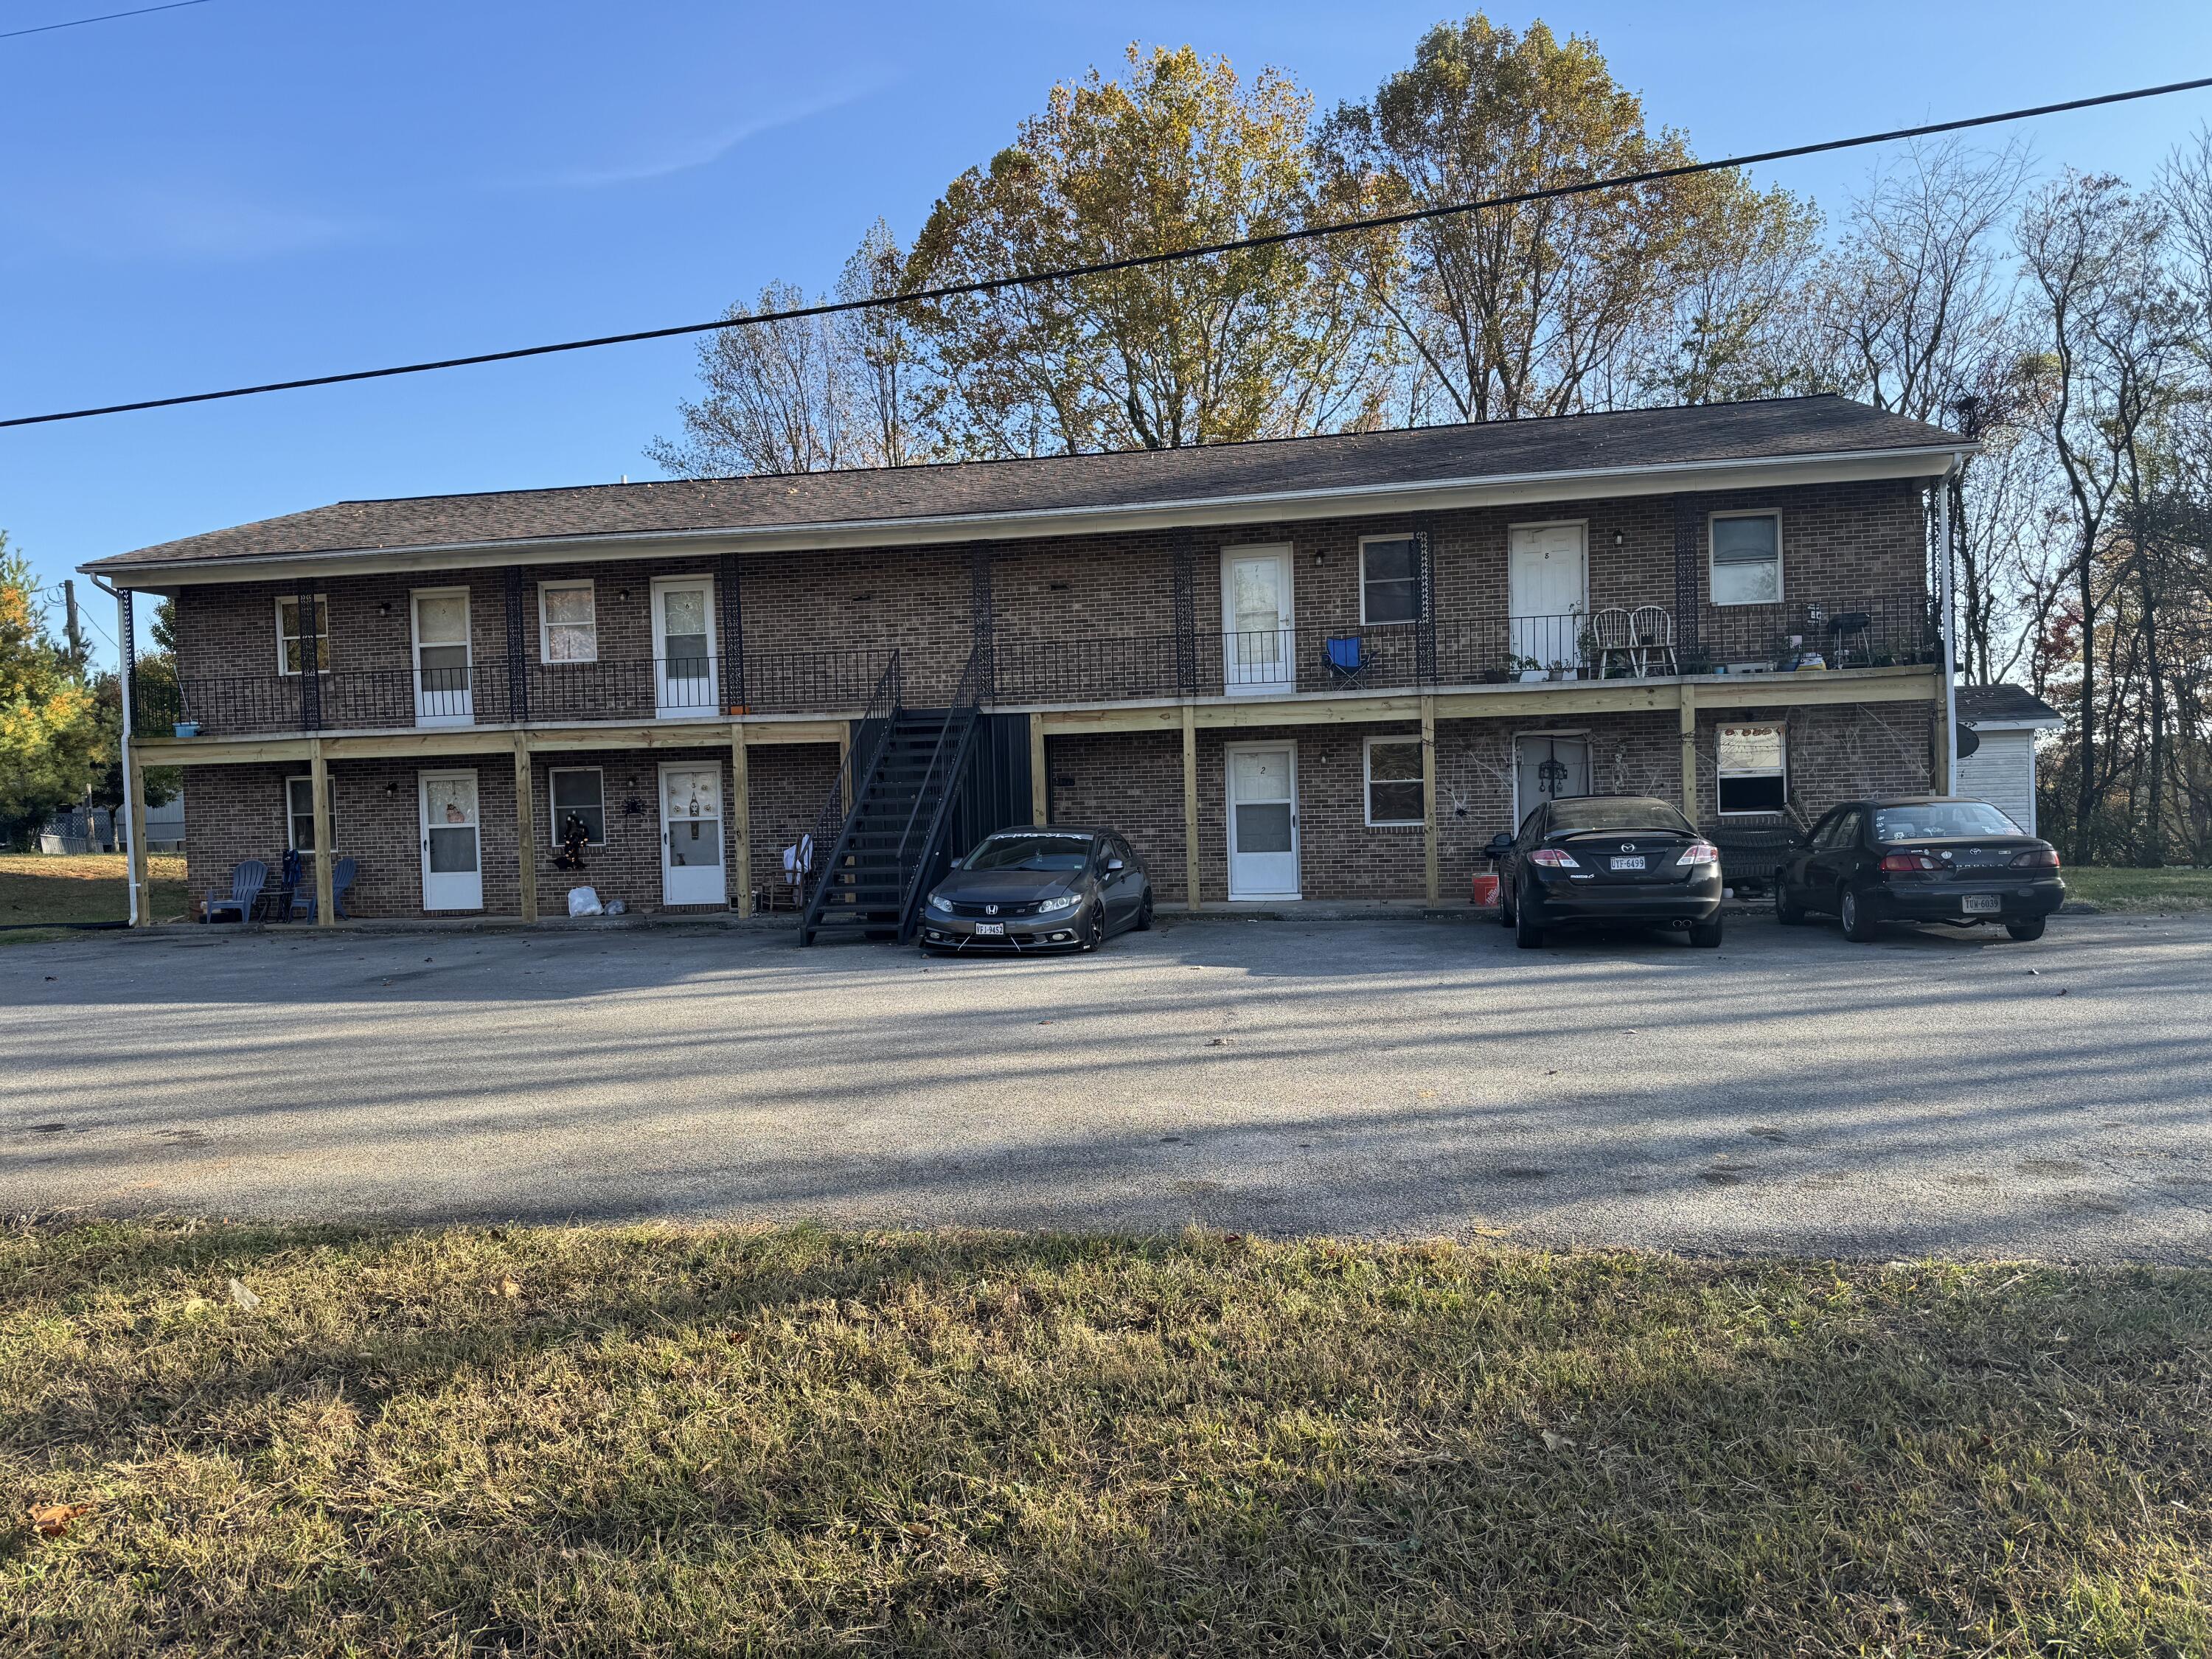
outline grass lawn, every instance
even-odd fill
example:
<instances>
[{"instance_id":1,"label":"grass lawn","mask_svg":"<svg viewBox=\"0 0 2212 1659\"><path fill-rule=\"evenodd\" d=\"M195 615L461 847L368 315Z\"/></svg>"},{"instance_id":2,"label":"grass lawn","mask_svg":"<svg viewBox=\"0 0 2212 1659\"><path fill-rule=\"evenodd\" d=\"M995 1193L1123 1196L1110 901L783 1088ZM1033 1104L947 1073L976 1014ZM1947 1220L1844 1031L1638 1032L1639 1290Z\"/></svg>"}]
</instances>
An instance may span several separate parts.
<instances>
[{"instance_id":1,"label":"grass lawn","mask_svg":"<svg viewBox=\"0 0 2212 1659\"><path fill-rule=\"evenodd\" d=\"M2063 871L2069 898L2086 901L2115 911L2169 911L2212 908L2212 869L2195 868L2146 869L2075 866Z\"/></svg>"},{"instance_id":2,"label":"grass lawn","mask_svg":"<svg viewBox=\"0 0 2212 1659\"><path fill-rule=\"evenodd\" d=\"M463 1654L2203 1653L2212 1644L2212 1272L1693 1262L1656 1256L1347 1243L731 1230L465 1230L392 1234L101 1224L0 1238L0 1477L16 1513L0 1549L0 1652Z\"/></svg>"},{"instance_id":3,"label":"grass lawn","mask_svg":"<svg viewBox=\"0 0 2212 1659\"><path fill-rule=\"evenodd\" d=\"M34 854L0 854L0 924L122 921L128 917L128 884L125 858L120 854L48 855ZM189 911L184 857L173 854L150 855L153 915L159 919L182 918ZM0 943L17 943L65 937L62 930L29 932L0 930Z\"/></svg>"}]
</instances>

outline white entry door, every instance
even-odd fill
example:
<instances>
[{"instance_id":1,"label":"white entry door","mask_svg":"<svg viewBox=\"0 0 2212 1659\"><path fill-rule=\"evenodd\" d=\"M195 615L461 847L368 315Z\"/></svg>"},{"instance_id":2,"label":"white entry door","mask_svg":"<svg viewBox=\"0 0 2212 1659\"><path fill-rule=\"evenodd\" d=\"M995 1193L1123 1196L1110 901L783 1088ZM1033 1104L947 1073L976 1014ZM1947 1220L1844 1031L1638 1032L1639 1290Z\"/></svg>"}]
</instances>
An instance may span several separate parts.
<instances>
[{"instance_id":1,"label":"white entry door","mask_svg":"<svg viewBox=\"0 0 2212 1659\"><path fill-rule=\"evenodd\" d=\"M1286 743L1227 745L1229 872L1231 898L1295 898L1300 893L1295 747Z\"/></svg>"},{"instance_id":2,"label":"white entry door","mask_svg":"<svg viewBox=\"0 0 2212 1659\"><path fill-rule=\"evenodd\" d=\"M1227 548L1223 554L1224 659L1225 690L1230 694L1295 690L1297 678L1293 637L1292 554L1289 546Z\"/></svg>"},{"instance_id":3,"label":"white entry door","mask_svg":"<svg viewBox=\"0 0 2212 1659\"><path fill-rule=\"evenodd\" d=\"M1575 523L1516 526L1510 532L1509 586L1511 651L1522 667L1578 666L1581 658L1579 637L1588 604L1588 565L1584 525Z\"/></svg>"},{"instance_id":4,"label":"white entry door","mask_svg":"<svg viewBox=\"0 0 2212 1659\"><path fill-rule=\"evenodd\" d=\"M412 594L413 677L417 726L465 725L473 723L469 591L462 589L418 590Z\"/></svg>"},{"instance_id":5,"label":"white entry door","mask_svg":"<svg viewBox=\"0 0 2212 1659\"><path fill-rule=\"evenodd\" d=\"M1544 800L1583 796L1591 793L1589 739L1580 736L1525 733L1516 738L1516 825Z\"/></svg>"},{"instance_id":6,"label":"white entry door","mask_svg":"<svg viewBox=\"0 0 2212 1659\"><path fill-rule=\"evenodd\" d=\"M480 910L483 907L480 835L477 772L473 770L425 772L419 775L423 908L434 911Z\"/></svg>"},{"instance_id":7,"label":"white entry door","mask_svg":"<svg viewBox=\"0 0 2212 1659\"><path fill-rule=\"evenodd\" d=\"M718 713L715 678L715 638L713 613L713 585L710 577L656 579L652 589L653 640L656 668L657 713L662 716L711 716Z\"/></svg>"},{"instance_id":8,"label":"white entry door","mask_svg":"<svg viewBox=\"0 0 2212 1659\"><path fill-rule=\"evenodd\" d=\"M660 767L661 814L664 842L663 902L670 906L726 903L728 890L724 878L720 768L716 763L669 763Z\"/></svg>"}]
</instances>

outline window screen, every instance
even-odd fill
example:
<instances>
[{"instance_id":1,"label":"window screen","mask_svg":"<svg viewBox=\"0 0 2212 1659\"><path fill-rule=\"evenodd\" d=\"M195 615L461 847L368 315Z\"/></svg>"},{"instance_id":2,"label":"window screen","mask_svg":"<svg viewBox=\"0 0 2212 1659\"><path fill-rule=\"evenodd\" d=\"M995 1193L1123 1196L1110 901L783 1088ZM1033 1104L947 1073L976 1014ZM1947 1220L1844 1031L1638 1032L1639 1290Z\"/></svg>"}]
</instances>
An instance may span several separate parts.
<instances>
[{"instance_id":1,"label":"window screen","mask_svg":"<svg viewBox=\"0 0 2212 1659\"><path fill-rule=\"evenodd\" d=\"M1366 745L1366 821L1370 825L1419 824L1424 822L1421 744L1418 738L1370 739Z\"/></svg>"},{"instance_id":2,"label":"window screen","mask_svg":"<svg viewBox=\"0 0 2212 1659\"><path fill-rule=\"evenodd\" d=\"M1775 603L1781 599L1779 514L1759 514L1715 517L1711 522L1711 599L1716 605Z\"/></svg>"},{"instance_id":3,"label":"window screen","mask_svg":"<svg viewBox=\"0 0 2212 1659\"><path fill-rule=\"evenodd\" d=\"M1411 537L1365 542L1362 547L1362 620L1368 624L1406 623L1419 620L1419 551L1418 540Z\"/></svg>"}]
</instances>

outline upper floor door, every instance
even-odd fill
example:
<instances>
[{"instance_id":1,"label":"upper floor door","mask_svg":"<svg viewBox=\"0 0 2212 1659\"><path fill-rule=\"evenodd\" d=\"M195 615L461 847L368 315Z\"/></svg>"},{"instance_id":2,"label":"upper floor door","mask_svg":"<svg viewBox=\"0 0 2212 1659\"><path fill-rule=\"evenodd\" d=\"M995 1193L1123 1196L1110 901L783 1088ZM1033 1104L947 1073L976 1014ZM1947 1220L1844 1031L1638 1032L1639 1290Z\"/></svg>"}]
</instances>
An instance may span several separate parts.
<instances>
[{"instance_id":1,"label":"upper floor door","mask_svg":"<svg viewBox=\"0 0 2212 1659\"><path fill-rule=\"evenodd\" d=\"M1574 665L1581 661L1580 632L1588 605L1588 565L1585 524L1573 522L1516 526L1509 532L1509 610L1511 653L1522 669Z\"/></svg>"},{"instance_id":2,"label":"upper floor door","mask_svg":"<svg viewBox=\"0 0 2212 1659\"><path fill-rule=\"evenodd\" d=\"M708 716L718 713L713 580L708 575L656 579L652 585L652 599L657 714L662 716Z\"/></svg>"},{"instance_id":3,"label":"upper floor door","mask_svg":"<svg viewBox=\"0 0 2212 1659\"><path fill-rule=\"evenodd\" d=\"M1297 681L1293 638L1292 550L1285 546L1232 547L1224 550L1222 575L1224 689L1229 694L1294 690Z\"/></svg>"},{"instance_id":4,"label":"upper floor door","mask_svg":"<svg viewBox=\"0 0 2212 1659\"><path fill-rule=\"evenodd\" d=\"M412 677L416 726L466 725L473 722L470 600L467 588L415 590L411 597L413 651Z\"/></svg>"}]
</instances>

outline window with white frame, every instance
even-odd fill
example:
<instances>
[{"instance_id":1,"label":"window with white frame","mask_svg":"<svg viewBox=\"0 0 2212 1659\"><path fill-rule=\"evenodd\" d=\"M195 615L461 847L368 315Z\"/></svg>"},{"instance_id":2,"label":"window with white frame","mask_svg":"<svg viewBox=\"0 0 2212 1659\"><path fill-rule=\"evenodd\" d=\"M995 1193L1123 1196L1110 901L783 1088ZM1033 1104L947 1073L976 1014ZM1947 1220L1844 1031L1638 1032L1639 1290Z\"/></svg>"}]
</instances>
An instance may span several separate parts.
<instances>
[{"instance_id":1,"label":"window with white frame","mask_svg":"<svg viewBox=\"0 0 2212 1659\"><path fill-rule=\"evenodd\" d=\"M1419 546L1416 537L1364 538L1360 545L1362 623L1368 625L1407 623L1419 620L1420 595Z\"/></svg>"},{"instance_id":2,"label":"window with white frame","mask_svg":"<svg viewBox=\"0 0 2212 1659\"><path fill-rule=\"evenodd\" d=\"M313 800L311 775L289 776L285 781L289 848L302 854L312 853L315 848ZM331 812L335 841L334 788L326 779L326 812Z\"/></svg>"},{"instance_id":3,"label":"window with white frame","mask_svg":"<svg viewBox=\"0 0 2212 1659\"><path fill-rule=\"evenodd\" d=\"M303 647L299 599L295 596L284 596L276 599L279 651L280 675L297 675L301 671ZM313 596L310 617L314 635L315 665L318 672L328 672L329 665L329 636L326 601L323 595Z\"/></svg>"},{"instance_id":4,"label":"window with white frame","mask_svg":"<svg viewBox=\"0 0 2212 1659\"><path fill-rule=\"evenodd\" d=\"M596 662L595 593L592 582L589 580L540 583L541 635L540 659L546 664Z\"/></svg>"},{"instance_id":5,"label":"window with white frame","mask_svg":"<svg viewBox=\"0 0 2212 1659\"><path fill-rule=\"evenodd\" d=\"M1370 826L1419 825L1425 822L1422 753L1421 740L1417 737L1370 738L1364 746L1366 823Z\"/></svg>"},{"instance_id":6,"label":"window with white frame","mask_svg":"<svg viewBox=\"0 0 2212 1659\"><path fill-rule=\"evenodd\" d=\"M1782 812L1787 800L1786 732L1780 725L1728 725L1718 727L1717 744L1718 808L1723 814Z\"/></svg>"},{"instance_id":7,"label":"window with white frame","mask_svg":"<svg viewBox=\"0 0 2212 1659\"><path fill-rule=\"evenodd\" d=\"M1778 603L1782 597L1780 514L1775 512L1717 513L1711 520L1710 592L1715 606Z\"/></svg>"},{"instance_id":8,"label":"window with white frame","mask_svg":"<svg viewBox=\"0 0 2212 1659\"><path fill-rule=\"evenodd\" d=\"M599 768L557 768L548 769L548 787L554 845L564 845L568 823L572 816L580 820L587 830L587 845L605 846L605 837L603 772Z\"/></svg>"}]
</instances>

